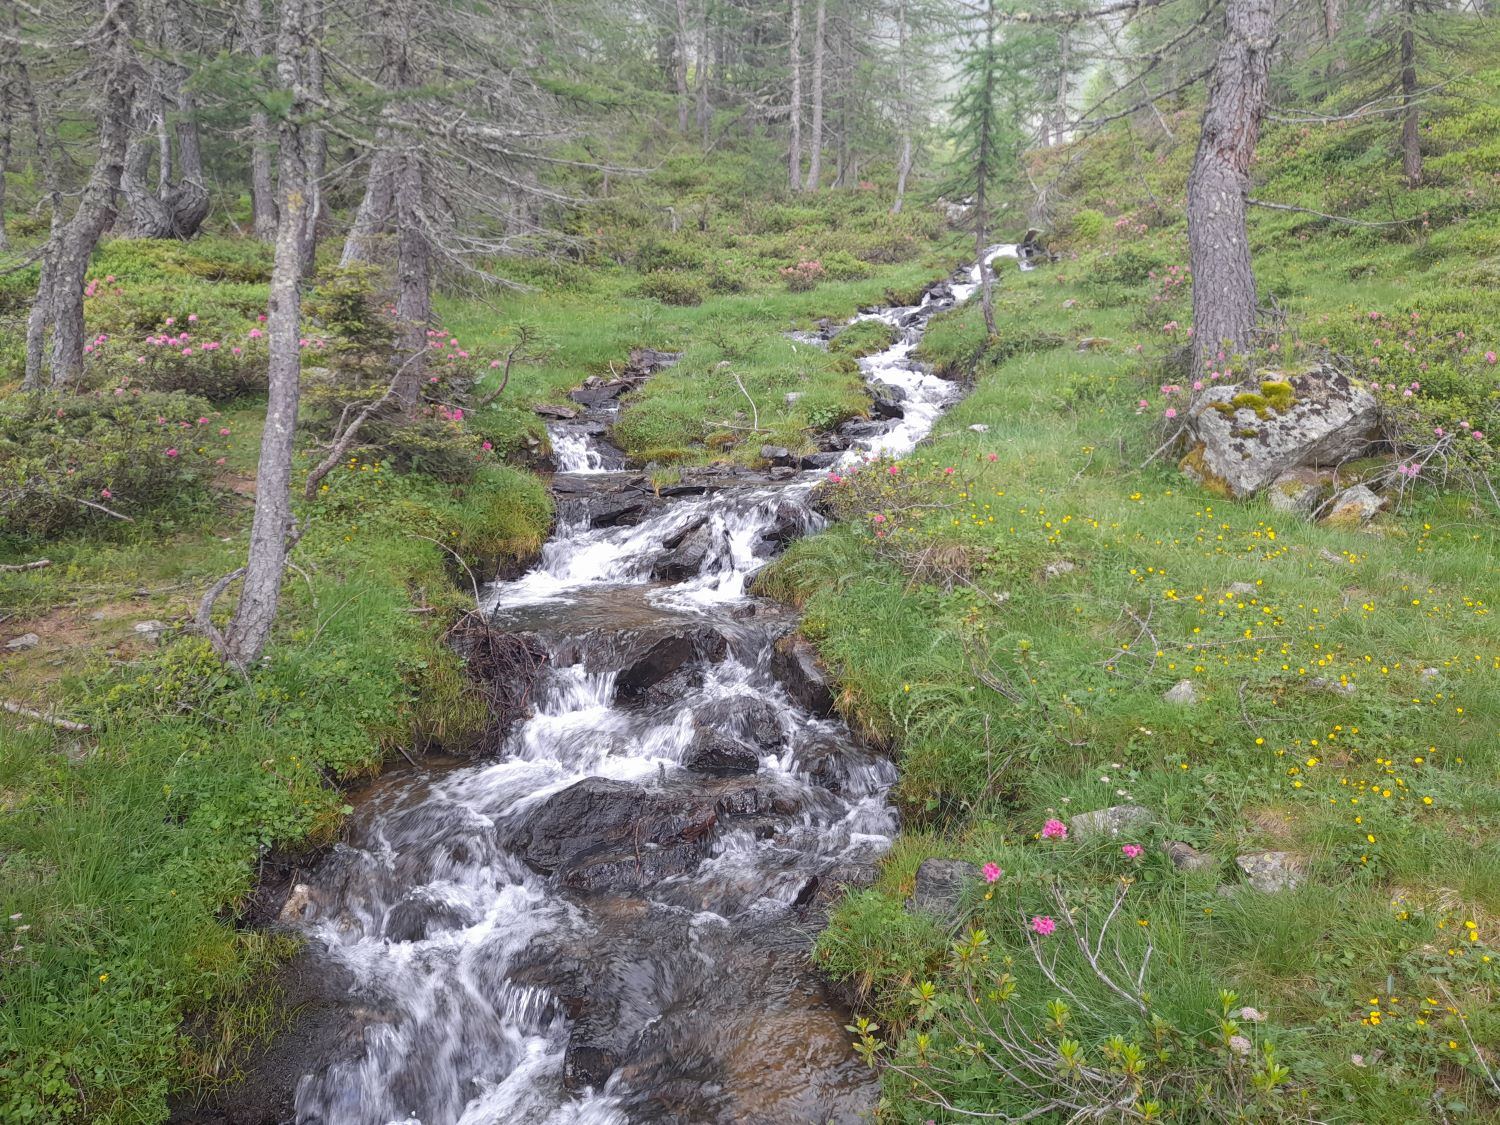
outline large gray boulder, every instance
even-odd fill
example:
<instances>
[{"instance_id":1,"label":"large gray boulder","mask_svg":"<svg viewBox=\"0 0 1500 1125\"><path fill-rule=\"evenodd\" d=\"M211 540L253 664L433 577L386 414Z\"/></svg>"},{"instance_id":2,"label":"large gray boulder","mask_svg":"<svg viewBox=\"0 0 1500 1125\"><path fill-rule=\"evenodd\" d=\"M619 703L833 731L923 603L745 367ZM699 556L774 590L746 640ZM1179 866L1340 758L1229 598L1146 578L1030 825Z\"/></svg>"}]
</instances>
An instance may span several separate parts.
<instances>
[{"instance_id":1,"label":"large gray boulder","mask_svg":"<svg viewBox=\"0 0 1500 1125\"><path fill-rule=\"evenodd\" d=\"M1288 378L1271 372L1256 382L1212 386L1194 397L1186 423L1192 446L1180 466L1206 486L1237 498L1255 494L1292 468L1333 466L1364 454L1376 437L1380 410L1374 396L1334 369L1325 367Z\"/></svg>"}]
</instances>

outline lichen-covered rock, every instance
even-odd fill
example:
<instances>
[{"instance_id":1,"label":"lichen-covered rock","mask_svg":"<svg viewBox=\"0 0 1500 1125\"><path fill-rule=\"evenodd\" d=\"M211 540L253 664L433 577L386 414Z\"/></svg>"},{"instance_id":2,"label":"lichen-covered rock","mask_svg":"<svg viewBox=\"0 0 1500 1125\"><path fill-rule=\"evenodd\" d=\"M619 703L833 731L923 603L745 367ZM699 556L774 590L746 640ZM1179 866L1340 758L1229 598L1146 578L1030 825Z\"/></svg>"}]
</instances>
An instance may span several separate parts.
<instances>
[{"instance_id":1,"label":"lichen-covered rock","mask_svg":"<svg viewBox=\"0 0 1500 1125\"><path fill-rule=\"evenodd\" d=\"M1168 841L1164 848L1174 867L1178 870L1191 873L1212 870L1219 864L1214 856L1199 851L1183 841Z\"/></svg>"},{"instance_id":2,"label":"lichen-covered rock","mask_svg":"<svg viewBox=\"0 0 1500 1125\"><path fill-rule=\"evenodd\" d=\"M1321 368L1285 379L1271 374L1254 385L1248 383L1211 387L1195 397L1186 423L1193 445L1180 467L1211 489L1238 498L1255 494L1292 468L1331 466L1361 455L1375 438L1380 409L1374 396L1332 368Z\"/></svg>"},{"instance_id":3,"label":"lichen-covered rock","mask_svg":"<svg viewBox=\"0 0 1500 1125\"><path fill-rule=\"evenodd\" d=\"M930 858L922 862L917 869L913 894L907 903L908 910L923 912L947 919L957 920L966 889L978 883L982 876L981 870L974 864L959 860Z\"/></svg>"},{"instance_id":4,"label":"lichen-covered rock","mask_svg":"<svg viewBox=\"0 0 1500 1125\"><path fill-rule=\"evenodd\" d=\"M1123 832L1140 828L1151 822L1153 818L1151 811L1138 805L1121 805L1074 815L1068 818L1068 827L1074 839L1080 841L1101 835L1112 837L1118 836Z\"/></svg>"},{"instance_id":5,"label":"lichen-covered rock","mask_svg":"<svg viewBox=\"0 0 1500 1125\"><path fill-rule=\"evenodd\" d=\"M1237 865L1246 876L1251 887L1264 893L1269 893L1296 888L1304 881L1305 871L1298 859L1288 853L1279 851L1265 851L1238 855L1235 861Z\"/></svg>"},{"instance_id":6,"label":"lichen-covered rock","mask_svg":"<svg viewBox=\"0 0 1500 1125\"><path fill-rule=\"evenodd\" d=\"M1357 528L1369 522L1386 502L1365 485L1357 484L1338 493L1329 503L1320 523L1330 527Z\"/></svg>"},{"instance_id":7,"label":"lichen-covered rock","mask_svg":"<svg viewBox=\"0 0 1500 1125\"><path fill-rule=\"evenodd\" d=\"M1331 474L1307 467L1297 467L1278 475L1266 490L1266 499L1274 510L1309 518L1327 496L1331 481Z\"/></svg>"},{"instance_id":8,"label":"lichen-covered rock","mask_svg":"<svg viewBox=\"0 0 1500 1125\"><path fill-rule=\"evenodd\" d=\"M1198 696L1196 688L1192 681L1184 679L1180 681L1164 693L1162 697L1165 702L1180 706L1192 706L1198 702Z\"/></svg>"}]
</instances>

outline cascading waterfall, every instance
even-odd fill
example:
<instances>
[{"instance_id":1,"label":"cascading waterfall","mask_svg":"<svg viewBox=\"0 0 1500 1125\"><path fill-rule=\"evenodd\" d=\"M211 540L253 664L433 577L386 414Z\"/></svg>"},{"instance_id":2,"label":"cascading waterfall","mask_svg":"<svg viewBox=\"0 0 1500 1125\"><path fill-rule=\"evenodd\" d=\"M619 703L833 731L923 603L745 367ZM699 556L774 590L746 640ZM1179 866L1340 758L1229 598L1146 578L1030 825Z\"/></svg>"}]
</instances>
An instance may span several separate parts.
<instances>
[{"instance_id":1,"label":"cascading waterfall","mask_svg":"<svg viewBox=\"0 0 1500 1125\"><path fill-rule=\"evenodd\" d=\"M821 471L789 471L682 486L677 495L649 495L606 466L585 428L554 428L560 520L533 571L488 589L485 606L498 628L532 637L549 656L534 686L534 713L512 732L498 760L389 778L349 819L343 841L309 879L297 922L328 967L351 980L346 1037L297 1086L296 1121L304 1125L430 1125L856 1122L874 1104L874 1078L849 1052L843 1017L806 961L814 917L843 884L867 878L898 827L885 796L896 775L889 762L862 749L797 663L784 611L746 595L748 581L772 552L822 523L807 503ZM899 389L903 416L840 455L836 464L911 451L955 395L954 386L927 373L910 358L931 313L952 303L944 297L870 314L900 329L895 345L860 362L867 378ZM962 301L978 283L977 272L950 289Z\"/></svg>"}]
</instances>

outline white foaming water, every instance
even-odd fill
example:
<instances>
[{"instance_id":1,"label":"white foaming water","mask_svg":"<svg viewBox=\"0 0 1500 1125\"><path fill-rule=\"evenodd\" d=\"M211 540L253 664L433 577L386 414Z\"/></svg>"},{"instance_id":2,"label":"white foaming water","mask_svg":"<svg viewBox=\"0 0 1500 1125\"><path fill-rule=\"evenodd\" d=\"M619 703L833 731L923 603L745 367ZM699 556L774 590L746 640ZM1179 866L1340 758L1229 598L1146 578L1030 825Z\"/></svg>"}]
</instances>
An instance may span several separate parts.
<instances>
[{"instance_id":1,"label":"white foaming water","mask_svg":"<svg viewBox=\"0 0 1500 1125\"><path fill-rule=\"evenodd\" d=\"M352 984L346 1041L301 1081L296 1101L298 1125L628 1125L659 1083L676 1092L701 1086L706 1108L676 1110L679 1119L705 1122L857 1121L874 1102L870 1074L848 1055L842 1016L824 1000L786 1012L788 980L814 983L799 947L762 994L737 995L771 954L754 948L747 962L733 962L733 949L760 925L784 934L822 881L835 885L886 850L899 825L885 797L897 774L891 763L858 747L841 721L811 715L772 672L776 624L739 620L750 580L784 538L822 525L807 503L821 471L770 484L751 484L668 500L633 526L590 528L586 515L559 526L532 572L488 590L485 609L534 632L549 653L528 718L512 731L498 760L397 783L363 803L330 860L309 877L311 906L301 926ZM910 358L931 310L920 306L872 314L903 329L895 345L860 362L867 377L902 389L905 416L839 461L910 453L957 392ZM605 830L618 793L650 830L664 807L706 819L707 840L660 845L635 837L623 856L583 841L577 855L543 863L536 849L574 847L562 835L586 833L591 825L548 821L550 803L585 782L600 789L599 806L583 805ZM714 777L682 768L705 738L726 733L748 746L756 772ZM602 461L577 430L561 427L552 436L558 468L571 473L603 473ZM580 1047L569 1003L641 1026L637 1038L618 1044L594 1025ZM703 849L639 885L630 883L630 868L687 845ZM689 535L698 549L687 577L665 585L656 576ZM755 1079L742 1089L725 1060L753 1040ZM805 1022L772 1036L757 1033L755 1020L771 1012ZM605 883L564 884L572 862L587 880L601 848ZM588 1068L598 1052L619 1050L631 1070ZM568 1001L568 973L599 973ZM698 637L689 656L673 647ZM955 284L960 300L974 285ZM711 1006L726 994L733 1008Z\"/></svg>"},{"instance_id":2,"label":"white foaming water","mask_svg":"<svg viewBox=\"0 0 1500 1125\"><path fill-rule=\"evenodd\" d=\"M587 435L573 427L549 426L548 430L554 463L558 473L591 474L606 472L603 455L590 443Z\"/></svg>"}]
</instances>

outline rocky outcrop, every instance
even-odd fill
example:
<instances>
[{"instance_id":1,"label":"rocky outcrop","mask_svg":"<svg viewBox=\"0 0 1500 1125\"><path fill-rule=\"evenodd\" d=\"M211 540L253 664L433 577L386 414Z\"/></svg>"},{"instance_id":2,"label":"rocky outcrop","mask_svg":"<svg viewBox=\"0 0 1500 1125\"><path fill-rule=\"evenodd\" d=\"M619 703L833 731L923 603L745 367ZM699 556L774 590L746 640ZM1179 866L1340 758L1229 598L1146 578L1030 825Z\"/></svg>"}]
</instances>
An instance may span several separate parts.
<instances>
[{"instance_id":1,"label":"rocky outcrop","mask_svg":"<svg viewBox=\"0 0 1500 1125\"><path fill-rule=\"evenodd\" d=\"M1206 486L1237 498L1249 496L1270 485L1291 468L1335 466L1365 453L1377 437L1379 407L1373 395L1330 367L1284 378L1271 373L1256 385L1246 383L1211 387L1194 395L1186 425L1193 446L1180 464L1183 470Z\"/></svg>"}]
</instances>

